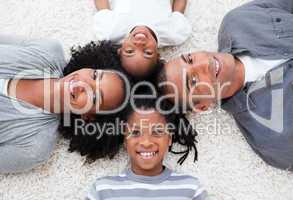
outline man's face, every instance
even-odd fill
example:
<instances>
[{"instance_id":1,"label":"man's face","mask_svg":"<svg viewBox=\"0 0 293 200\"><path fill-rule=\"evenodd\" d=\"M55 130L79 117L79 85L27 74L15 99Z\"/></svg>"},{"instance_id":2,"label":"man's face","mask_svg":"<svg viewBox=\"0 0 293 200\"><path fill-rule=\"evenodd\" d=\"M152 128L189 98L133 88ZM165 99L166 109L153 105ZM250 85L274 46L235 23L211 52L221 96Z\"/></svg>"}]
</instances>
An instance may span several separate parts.
<instances>
[{"instance_id":1,"label":"man's face","mask_svg":"<svg viewBox=\"0 0 293 200\"><path fill-rule=\"evenodd\" d=\"M63 104L65 108L76 114L93 114L98 113L102 111L112 110L120 106L124 99L124 84L122 78L116 73L111 71L101 70L97 70L86 68L74 72L61 79L60 84L61 99Z\"/></svg>"},{"instance_id":2,"label":"man's face","mask_svg":"<svg viewBox=\"0 0 293 200\"><path fill-rule=\"evenodd\" d=\"M172 83L163 88L166 95L177 94L179 102L186 105L186 107L195 111L205 111L218 100L224 97L229 89L229 84L233 78L235 71L235 60L233 56L229 54L204 52L195 52L197 53L186 54L182 55L178 58L171 60L164 66L165 68L167 82ZM175 97L170 99L175 101Z\"/></svg>"},{"instance_id":3,"label":"man's face","mask_svg":"<svg viewBox=\"0 0 293 200\"><path fill-rule=\"evenodd\" d=\"M120 55L121 60L123 68L129 73L134 76L144 76L148 74L152 69L152 68L156 63L158 59L159 55L157 49L157 44L156 37L152 31L148 28L144 26L136 26L124 40L121 48L117 51Z\"/></svg>"}]
</instances>

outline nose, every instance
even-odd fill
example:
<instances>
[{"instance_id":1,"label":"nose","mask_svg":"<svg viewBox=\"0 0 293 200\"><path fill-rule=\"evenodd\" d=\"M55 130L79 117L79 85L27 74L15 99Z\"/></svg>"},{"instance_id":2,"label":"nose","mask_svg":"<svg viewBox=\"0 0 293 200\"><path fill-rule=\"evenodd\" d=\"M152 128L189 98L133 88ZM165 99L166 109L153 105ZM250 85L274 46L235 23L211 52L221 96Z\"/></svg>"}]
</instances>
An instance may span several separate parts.
<instances>
[{"instance_id":1,"label":"nose","mask_svg":"<svg viewBox=\"0 0 293 200\"><path fill-rule=\"evenodd\" d=\"M205 104L199 104L195 105L195 107L193 109L194 112L203 112L208 110L209 108L209 106Z\"/></svg>"},{"instance_id":2,"label":"nose","mask_svg":"<svg viewBox=\"0 0 293 200\"><path fill-rule=\"evenodd\" d=\"M141 147L145 148L149 148L152 147L153 143L150 138L149 136L143 136L140 142Z\"/></svg>"},{"instance_id":3,"label":"nose","mask_svg":"<svg viewBox=\"0 0 293 200\"><path fill-rule=\"evenodd\" d=\"M84 91L85 90L84 85L85 84L81 81L75 81L77 82L73 82L72 85L72 89L71 89L74 94L80 93Z\"/></svg>"},{"instance_id":4,"label":"nose","mask_svg":"<svg viewBox=\"0 0 293 200\"><path fill-rule=\"evenodd\" d=\"M133 43L136 45L141 45L142 46L146 45L147 41L146 39L147 39L145 35L143 34L136 34L133 39Z\"/></svg>"}]
</instances>

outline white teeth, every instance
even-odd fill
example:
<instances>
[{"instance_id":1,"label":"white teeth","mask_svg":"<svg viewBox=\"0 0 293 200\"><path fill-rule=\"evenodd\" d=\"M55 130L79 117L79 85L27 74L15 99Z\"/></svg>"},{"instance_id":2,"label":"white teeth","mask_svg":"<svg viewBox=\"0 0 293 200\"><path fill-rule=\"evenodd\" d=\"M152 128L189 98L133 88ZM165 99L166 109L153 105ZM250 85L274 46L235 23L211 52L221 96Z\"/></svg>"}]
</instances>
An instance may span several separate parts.
<instances>
[{"instance_id":1,"label":"white teeth","mask_svg":"<svg viewBox=\"0 0 293 200\"><path fill-rule=\"evenodd\" d=\"M136 36L134 37L144 37L145 39L146 35L142 33L138 33L134 35Z\"/></svg>"},{"instance_id":2,"label":"white teeth","mask_svg":"<svg viewBox=\"0 0 293 200\"><path fill-rule=\"evenodd\" d=\"M71 80L69 84L69 88L71 93L73 93L73 89L74 87L73 86L74 80Z\"/></svg>"},{"instance_id":3,"label":"white teeth","mask_svg":"<svg viewBox=\"0 0 293 200\"><path fill-rule=\"evenodd\" d=\"M139 153L142 157L147 158L151 158L156 155L156 152L141 152Z\"/></svg>"},{"instance_id":4,"label":"white teeth","mask_svg":"<svg viewBox=\"0 0 293 200\"><path fill-rule=\"evenodd\" d=\"M216 77L218 75L220 67L220 62L219 64L218 60L215 60L216 73Z\"/></svg>"}]
</instances>

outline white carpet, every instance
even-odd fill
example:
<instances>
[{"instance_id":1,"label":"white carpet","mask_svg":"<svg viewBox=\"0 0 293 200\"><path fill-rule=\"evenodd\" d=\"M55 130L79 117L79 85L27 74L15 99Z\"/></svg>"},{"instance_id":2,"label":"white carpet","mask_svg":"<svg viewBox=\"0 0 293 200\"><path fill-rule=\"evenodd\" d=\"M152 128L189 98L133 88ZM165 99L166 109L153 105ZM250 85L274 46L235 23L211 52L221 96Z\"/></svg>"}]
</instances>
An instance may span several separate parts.
<instances>
[{"instance_id":1,"label":"white carpet","mask_svg":"<svg viewBox=\"0 0 293 200\"><path fill-rule=\"evenodd\" d=\"M278 170L268 166L252 151L237 128L232 118L222 111L215 111L212 113L194 117L198 130L200 134L198 138L199 160L196 164L192 164L192 156L186 161L182 167L175 164L178 157L172 155L168 157L167 162L173 169L199 177L201 181L206 187L212 198L219 200L293 200L293 174L289 172ZM46 164L26 173L14 175L0 175L0 200L60 200L83 199L88 186L94 181L96 177L119 173L127 164L127 159L124 151L114 161L101 160L91 165L84 165L81 157L75 153L71 154L67 152L68 144L61 139L52 157ZM0 21L1 33L24 35L32 38L41 37L58 38L63 44L68 57L69 47L76 44L83 44L91 39L91 25L92 16L95 11L92 0L0 0ZM169 58L183 52L194 50L216 50L217 44L217 30L224 14L233 8L245 2L244 0L190 0L187 15L193 25L193 37L180 47L170 49L163 53L164 58Z\"/></svg>"}]
</instances>

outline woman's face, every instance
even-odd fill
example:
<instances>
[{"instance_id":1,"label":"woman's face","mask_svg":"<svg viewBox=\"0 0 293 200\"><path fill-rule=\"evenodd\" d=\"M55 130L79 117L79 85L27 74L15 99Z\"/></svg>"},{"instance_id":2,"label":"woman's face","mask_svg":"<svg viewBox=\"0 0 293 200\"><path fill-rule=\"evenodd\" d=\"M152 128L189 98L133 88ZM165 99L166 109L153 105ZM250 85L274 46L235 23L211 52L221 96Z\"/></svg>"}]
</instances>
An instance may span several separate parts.
<instances>
[{"instance_id":1,"label":"woman's face","mask_svg":"<svg viewBox=\"0 0 293 200\"><path fill-rule=\"evenodd\" d=\"M167 130L167 123L165 117L155 110L139 110L132 113L129 117L127 121L127 126L125 130L125 144L129 157L130 155L132 169L136 174L141 175L152 176L160 174L162 170L163 166L162 162L163 162L164 155L168 152L169 147L171 144L171 137Z\"/></svg>"},{"instance_id":2,"label":"woman's face","mask_svg":"<svg viewBox=\"0 0 293 200\"><path fill-rule=\"evenodd\" d=\"M61 79L60 89L61 93L61 102L63 106L63 112L69 111L77 114L93 114L118 108L124 100L125 93L123 79L116 73L112 71L102 70L97 70L86 68L74 72Z\"/></svg>"}]
</instances>

